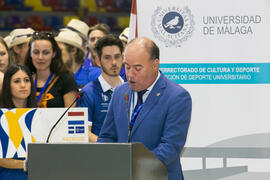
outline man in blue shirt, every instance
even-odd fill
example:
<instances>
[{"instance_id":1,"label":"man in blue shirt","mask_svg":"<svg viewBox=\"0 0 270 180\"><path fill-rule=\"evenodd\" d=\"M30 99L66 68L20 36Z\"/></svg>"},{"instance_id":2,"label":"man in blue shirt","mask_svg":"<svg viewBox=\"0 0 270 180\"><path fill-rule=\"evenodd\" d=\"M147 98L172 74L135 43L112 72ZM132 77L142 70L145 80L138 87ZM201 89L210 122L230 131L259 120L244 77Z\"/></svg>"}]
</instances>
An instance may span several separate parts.
<instances>
[{"instance_id":1,"label":"man in blue shirt","mask_svg":"<svg viewBox=\"0 0 270 180\"><path fill-rule=\"evenodd\" d=\"M89 67L95 70L91 70L90 74L88 75L96 77L95 69L99 68L97 63L96 62L96 56L95 47L96 43L98 40L106 35L111 34L109 25L104 24L96 24L95 26L91 27L88 33L88 51L86 55L84 66L86 67L90 66ZM124 68L122 68L120 74L124 81L126 81L125 73ZM119 39L121 40L120 37Z\"/></svg>"},{"instance_id":2,"label":"man in blue shirt","mask_svg":"<svg viewBox=\"0 0 270 180\"><path fill-rule=\"evenodd\" d=\"M84 96L78 101L77 106L80 107L88 107L88 118L91 123L92 121L92 127L89 126L89 142L96 142L98 136L104 120L107 113L108 108L112 93L117 86L123 83L123 79L119 76L123 61L123 55L122 57L123 47L122 43L119 38L112 35L106 35L97 41L95 49L97 53L97 64L101 67L102 73L96 80L89 83L81 90L84 92Z\"/></svg>"}]
</instances>

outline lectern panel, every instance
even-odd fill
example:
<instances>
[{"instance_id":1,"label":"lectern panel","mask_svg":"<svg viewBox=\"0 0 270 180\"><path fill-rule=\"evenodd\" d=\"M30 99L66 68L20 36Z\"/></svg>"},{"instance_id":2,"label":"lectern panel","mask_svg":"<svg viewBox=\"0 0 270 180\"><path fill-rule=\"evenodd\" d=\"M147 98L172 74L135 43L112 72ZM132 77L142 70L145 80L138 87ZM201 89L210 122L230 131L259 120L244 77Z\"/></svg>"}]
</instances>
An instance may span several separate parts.
<instances>
[{"instance_id":1,"label":"lectern panel","mask_svg":"<svg viewBox=\"0 0 270 180\"><path fill-rule=\"evenodd\" d=\"M60 180L58 179L72 180L76 179L83 180L140 180L144 179L151 180L167 180L167 172L165 166L149 151L142 144L118 143L101 143L67 144L44 144L34 143L28 145L28 172L29 180Z\"/></svg>"}]
</instances>

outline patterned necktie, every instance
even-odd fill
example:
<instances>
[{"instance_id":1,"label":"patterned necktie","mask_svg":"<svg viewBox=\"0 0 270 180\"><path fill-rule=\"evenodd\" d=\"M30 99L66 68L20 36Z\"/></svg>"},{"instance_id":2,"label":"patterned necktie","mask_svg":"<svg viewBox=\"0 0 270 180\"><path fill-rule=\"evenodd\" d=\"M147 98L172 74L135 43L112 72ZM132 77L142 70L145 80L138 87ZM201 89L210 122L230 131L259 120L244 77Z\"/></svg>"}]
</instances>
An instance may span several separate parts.
<instances>
[{"instance_id":1,"label":"patterned necktie","mask_svg":"<svg viewBox=\"0 0 270 180\"><path fill-rule=\"evenodd\" d=\"M133 110L129 124L129 131L128 142L130 142L130 137L131 131L135 122L136 119L139 113L142 108L143 103L143 99L142 98L144 94L147 90L146 88L145 90L141 91L138 92L138 98L137 103L134 110Z\"/></svg>"},{"instance_id":2,"label":"patterned necktie","mask_svg":"<svg viewBox=\"0 0 270 180\"><path fill-rule=\"evenodd\" d=\"M140 105L143 104L143 99L142 98L143 96L147 90L148 89L144 90L138 92L138 96L137 103L135 107L135 110L137 110Z\"/></svg>"},{"instance_id":3,"label":"patterned necktie","mask_svg":"<svg viewBox=\"0 0 270 180\"><path fill-rule=\"evenodd\" d=\"M107 90L108 94L111 96L113 92L112 89L108 89L110 90Z\"/></svg>"},{"instance_id":4,"label":"patterned necktie","mask_svg":"<svg viewBox=\"0 0 270 180\"><path fill-rule=\"evenodd\" d=\"M147 90L142 90L144 91L139 91L138 94L137 104L136 104L135 108L132 113L131 119L130 120L129 131L128 142L130 142L130 135L136 119L141 109L143 104L143 100L142 98L144 94Z\"/></svg>"},{"instance_id":5,"label":"patterned necktie","mask_svg":"<svg viewBox=\"0 0 270 180\"><path fill-rule=\"evenodd\" d=\"M143 90L143 91L138 92L138 96L137 103L133 112L132 113L132 114L130 122L130 128L131 130L139 113L141 109L143 104L143 100L142 97L147 90Z\"/></svg>"}]
</instances>

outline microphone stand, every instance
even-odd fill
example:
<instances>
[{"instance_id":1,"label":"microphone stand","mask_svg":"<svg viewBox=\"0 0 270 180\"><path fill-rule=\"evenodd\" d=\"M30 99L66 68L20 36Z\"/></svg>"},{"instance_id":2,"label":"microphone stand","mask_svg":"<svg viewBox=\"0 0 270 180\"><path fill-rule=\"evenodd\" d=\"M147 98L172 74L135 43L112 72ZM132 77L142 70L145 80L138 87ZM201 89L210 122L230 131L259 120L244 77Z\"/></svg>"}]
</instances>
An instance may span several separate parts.
<instances>
[{"instance_id":1,"label":"microphone stand","mask_svg":"<svg viewBox=\"0 0 270 180\"><path fill-rule=\"evenodd\" d=\"M69 106L61 116L56 122L51 129L48 136L46 140L46 143L49 143L49 141L51 134L55 128L67 112L72 106L76 101L82 97L84 93L81 91L77 93L77 96L70 106Z\"/></svg>"}]
</instances>

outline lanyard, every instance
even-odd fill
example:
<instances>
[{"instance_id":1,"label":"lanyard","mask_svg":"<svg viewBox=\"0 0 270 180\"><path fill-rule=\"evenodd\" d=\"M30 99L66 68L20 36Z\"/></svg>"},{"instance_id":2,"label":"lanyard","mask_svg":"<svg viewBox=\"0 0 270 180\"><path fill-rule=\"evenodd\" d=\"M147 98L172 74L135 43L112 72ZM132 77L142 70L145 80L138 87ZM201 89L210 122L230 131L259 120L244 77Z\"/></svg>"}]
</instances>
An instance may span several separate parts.
<instances>
[{"instance_id":1,"label":"lanyard","mask_svg":"<svg viewBox=\"0 0 270 180\"><path fill-rule=\"evenodd\" d=\"M130 140L131 132L135 122L135 120L143 106L143 103L141 104L135 109L134 104L134 95L135 97L134 92L133 90L132 97L132 107L133 105L132 109L132 113L129 124L129 129L128 138L128 142L130 142Z\"/></svg>"},{"instance_id":2,"label":"lanyard","mask_svg":"<svg viewBox=\"0 0 270 180\"><path fill-rule=\"evenodd\" d=\"M135 109L132 113L130 124L131 127L133 127L134 123L136 118L143 106L143 103L141 104L136 108L138 109Z\"/></svg>"},{"instance_id":3,"label":"lanyard","mask_svg":"<svg viewBox=\"0 0 270 180\"><path fill-rule=\"evenodd\" d=\"M37 98L37 102L39 102L43 94L47 88L48 85L53 75L53 73L51 73L47 80L40 93L38 97ZM37 76L36 74L35 83L35 88L37 92Z\"/></svg>"},{"instance_id":4,"label":"lanyard","mask_svg":"<svg viewBox=\"0 0 270 180\"><path fill-rule=\"evenodd\" d=\"M79 69L74 75L75 80L77 80L82 70L82 64Z\"/></svg>"},{"instance_id":5,"label":"lanyard","mask_svg":"<svg viewBox=\"0 0 270 180\"><path fill-rule=\"evenodd\" d=\"M89 56L90 53L90 51L87 51L87 53L85 57L85 61L84 62L85 62L85 64L87 63L88 64L88 67L92 67L93 66L91 61L92 60L92 56L91 59L87 57ZM88 63L87 62L88 62Z\"/></svg>"},{"instance_id":6,"label":"lanyard","mask_svg":"<svg viewBox=\"0 0 270 180\"><path fill-rule=\"evenodd\" d=\"M132 107L133 105L132 109L132 113L130 121L130 127L132 128L134 124L136 118L142 108L144 103L140 104L136 109L135 106L135 102L134 101L135 97L134 99L135 96L133 91L132 102Z\"/></svg>"}]
</instances>

